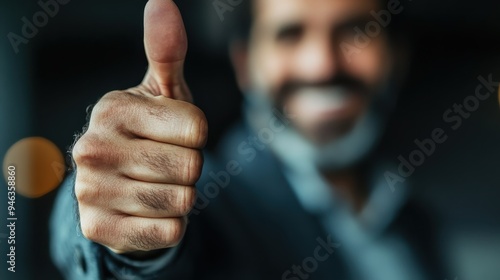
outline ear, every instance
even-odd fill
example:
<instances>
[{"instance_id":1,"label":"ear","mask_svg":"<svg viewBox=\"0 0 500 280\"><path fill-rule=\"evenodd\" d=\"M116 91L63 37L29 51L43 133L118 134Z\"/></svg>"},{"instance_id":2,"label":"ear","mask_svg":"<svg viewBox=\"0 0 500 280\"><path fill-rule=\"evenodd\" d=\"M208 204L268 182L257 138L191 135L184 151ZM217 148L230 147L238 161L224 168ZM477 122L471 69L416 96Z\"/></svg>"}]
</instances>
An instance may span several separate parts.
<instances>
[{"instance_id":1,"label":"ear","mask_svg":"<svg viewBox=\"0 0 500 280\"><path fill-rule=\"evenodd\" d=\"M243 40L235 40L230 43L229 49L229 53L232 65L235 72L236 79L240 90L244 91L248 89L250 85L249 71L248 66L249 66L248 59L249 56L247 42Z\"/></svg>"}]
</instances>

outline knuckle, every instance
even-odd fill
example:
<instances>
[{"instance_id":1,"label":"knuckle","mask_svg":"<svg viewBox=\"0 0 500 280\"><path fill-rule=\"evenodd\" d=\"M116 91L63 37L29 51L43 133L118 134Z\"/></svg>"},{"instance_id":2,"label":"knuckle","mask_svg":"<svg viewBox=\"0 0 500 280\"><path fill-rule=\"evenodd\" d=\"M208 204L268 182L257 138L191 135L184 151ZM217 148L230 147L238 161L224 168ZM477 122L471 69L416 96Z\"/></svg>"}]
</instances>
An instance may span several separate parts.
<instances>
[{"instance_id":1,"label":"knuckle","mask_svg":"<svg viewBox=\"0 0 500 280\"><path fill-rule=\"evenodd\" d=\"M83 175L79 172L77 172L77 176L75 182L75 196L77 200L80 204L93 205L103 204L108 205L113 199L122 195L121 189L116 187L115 185L109 184L110 180L102 181L97 178L93 175L87 174Z\"/></svg>"},{"instance_id":2,"label":"knuckle","mask_svg":"<svg viewBox=\"0 0 500 280\"><path fill-rule=\"evenodd\" d=\"M89 240L93 241L97 241L98 237L100 234L101 233L97 226L93 224L89 224L88 222L83 222L82 220L81 225L81 230L84 237Z\"/></svg>"},{"instance_id":3,"label":"knuckle","mask_svg":"<svg viewBox=\"0 0 500 280\"><path fill-rule=\"evenodd\" d=\"M86 185L81 183L77 180L75 183L75 194L77 201L81 204L83 204L89 201L92 201L94 197L86 186Z\"/></svg>"},{"instance_id":4,"label":"knuckle","mask_svg":"<svg viewBox=\"0 0 500 280\"><path fill-rule=\"evenodd\" d=\"M93 166L105 162L113 162L113 153L110 152L111 149L107 148L107 143L95 135L91 133L87 132L76 142L73 148L72 153L73 158L77 166Z\"/></svg>"},{"instance_id":5,"label":"knuckle","mask_svg":"<svg viewBox=\"0 0 500 280\"><path fill-rule=\"evenodd\" d=\"M92 142L89 138L88 134L84 134L75 144L72 151L72 155L74 160L77 165L82 165L89 161L95 160L97 156L98 151L95 144L94 146Z\"/></svg>"},{"instance_id":6,"label":"knuckle","mask_svg":"<svg viewBox=\"0 0 500 280\"><path fill-rule=\"evenodd\" d=\"M118 120L123 116L130 110L132 102L130 102L130 95L120 91L112 91L103 96L99 102L94 106L91 116L91 123L96 123L108 127L119 124Z\"/></svg>"},{"instance_id":7,"label":"knuckle","mask_svg":"<svg viewBox=\"0 0 500 280\"><path fill-rule=\"evenodd\" d=\"M91 122L95 122L99 123L103 121L108 119L113 116L113 110L117 107L113 106L114 104L116 99L114 98L110 98L110 93L109 93L104 96L103 96L99 102L97 102L93 108L91 115Z\"/></svg>"},{"instance_id":8,"label":"knuckle","mask_svg":"<svg viewBox=\"0 0 500 280\"><path fill-rule=\"evenodd\" d=\"M202 172L203 162L204 162L202 152L200 151L194 150L190 150L189 154L187 156L185 167L185 169L183 173L184 175L184 180L187 184L188 185L193 185L197 182L200 177Z\"/></svg>"},{"instance_id":9,"label":"knuckle","mask_svg":"<svg viewBox=\"0 0 500 280\"><path fill-rule=\"evenodd\" d=\"M83 236L89 240L100 243L103 241L108 232L108 227L106 223L101 223L91 222L95 220L94 218L88 219L81 217L81 229Z\"/></svg>"}]
</instances>

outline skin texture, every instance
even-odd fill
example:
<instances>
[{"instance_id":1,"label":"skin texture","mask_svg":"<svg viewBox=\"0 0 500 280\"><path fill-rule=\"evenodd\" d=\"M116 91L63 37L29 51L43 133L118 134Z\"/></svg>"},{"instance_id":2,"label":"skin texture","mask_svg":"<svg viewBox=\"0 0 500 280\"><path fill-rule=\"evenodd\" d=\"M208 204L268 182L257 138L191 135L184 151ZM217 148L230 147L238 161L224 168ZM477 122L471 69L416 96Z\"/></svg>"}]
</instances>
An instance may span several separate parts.
<instances>
[{"instance_id":1,"label":"skin texture","mask_svg":"<svg viewBox=\"0 0 500 280\"><path fill-rule=\"evenodd\" d=\"M126 90L109 92L93 108L87 132L76 143L73 150L73 157L77 167L75 191L78 202L82 233L85 237L103 245L117 253L136 253L177 246L184 234L187 221L186 217L194 204L196 197L194 185L200 176L203 163L201 151L207 140L207 121L202 111L190 103L192 98L183 76L183 66L187 48L186 34L180 13L171 0L150 0L145 9L145 33L144 42L150 68L140 86Z\"/></svg>"},{"instance_id":2,"label":"skin texture","mask_svg":"<svg viewBox=\"0 0 500 280\"><path fill-rule=\"evenodd\" d=\"M344 42L354 45L355 27L364 30L366 23L374 18L369 13L387 8L380 6L380 1L366 0L299 0L295 1L281 0L256 0L254 7L254 21L248 45L242 44L235 45L232 56L240 86L245 92L256 92L266 95L278 109L286 108L287 114L295 116L292 121L297 130L314 143L329 142L349 132L355 122L366 110L371 100L372 95L377 94L388 78L393 67L393 61L387 36L384 32L373 38L368 46L358 48L362 51L348 60L340 45ZM366 88L361 94L353 95L349 106L340 114L331 114L326 116L305 107L303 102L294 96L295 92L301 89L308 89L315 91L323 87L336 85L333 81L342 75L347 76L358 81ZM302 85L294 91L282 92L283 86L296 82ZM339 132L325 135L324 127L338 127Z\"/></svg>"},{"instance_id":3,"label":"skin texture","mask_svg":"<svg viewBox=\"0 0 500 280\"><path fill-rule=\"evenodd\" d=\"M203 112L191 103L192 98L183 76L183 68L187 47L186 33L179 10L171 0L150 0L145 8L144 41L149 67L143 82L135 88L107 93L93 108L87 132L75 143L73 157L77 167L75 191L79 206L81 229L85 237L105 246L116 253L149 256L145 252L176 246L184 236L187 220L186 216L193 207L196 197L194 185L199 178L203 164L201 151L207 140L208 125ZM379 88L393 66L385 35L380 35L348 64L339 52L338 43L342 40L350 40L352 35L344 24L353 19L366 18L370 11L379 9L377 0L257 0L255 7L256 18L249 42L232 48L232 55L240 87L245 91L257 89L272 99L278 99L279 89L292 80L309 84L312 88L334 78L340 73L347 74L362 82L368 89ZM369 99L357 98L343 117L311 115L294 120L294 125L307 137L317 141L318 125L331 124L349 127L368 106ZM278 36L278 31L290 22L298 23L304 32ZM300 103L291 98L282 101L301 114ZM375 95L375 89L365 93ZM358 189L347 185L344 189ZM348 178L344 182L357 182ZM326 176L333 182L335 177ZM358 197L355 192L350 197Z\"/></svg>"},{"instance_id":4,"label":"skin texture","mask_svg":"<svg viewBox=\"0 0 500 280\"><path fill-rule=\"evenodd\" d=\"M354 45L355 27L365 30L366 23L375 19L370 13L388 9L381 6L381 1L363 0L255 0L253 25L248 42L234 42L231 49L231 55L238 82L243 91L252 94L263 94L277 109L285 111L289 115L294 116L290 120L294 128L310 141L318 145L331 142L351 131L356 122L367 110L375 95L379 94L395 69L395 52L384 29L379 35L371 38L370 45L358 48L362 51L348 58L340 46L343 42ZM346 85L338 81L341 76L350 78L363 86L363 90L348 89L358 94L352 94L348 105L338 112L330 114L323 114L305 105L304 99L299 99L295 92L306 89L310 92L319 91L327 87ZM346 170L323 172L324 178L351 207L353 211L358 212L363 209L368 197L364 173L354 166ZM294 83L300 84L294 90L284 91L285 86Z\"/></svg>"}]
</instances>

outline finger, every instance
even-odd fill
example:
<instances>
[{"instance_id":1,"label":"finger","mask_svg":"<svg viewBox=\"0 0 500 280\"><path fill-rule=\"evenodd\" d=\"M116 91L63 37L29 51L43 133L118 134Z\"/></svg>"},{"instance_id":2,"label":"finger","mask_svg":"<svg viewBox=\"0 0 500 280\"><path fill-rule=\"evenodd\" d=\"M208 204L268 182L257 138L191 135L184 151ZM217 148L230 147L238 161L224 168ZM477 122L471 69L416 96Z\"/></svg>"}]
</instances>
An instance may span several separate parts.
<instances>
[{"instance_id":1,"label":"finger","mask_svg":"<svg viewBox=\"0 0 500 280\"><path fill-rule=\"evenodd\" d=\"M147 218L179 218L188 215L194 205L196 198L196 188L193 186L185 186L149 183L132 180L122 177L115 181L119 183L107 186L99 191L99 195L94 198L94 203L108 207L117 212L132 216Z\"/></svg>"},{"instance_id":2,"label":"finger","mask_svg":"<svg viewBox=\"0 0 500 280\"><path fill-rule=\"evenodd\" d=\"M89 126L89 130L93 128L99 129L114 130L118 134L126 133L134 137L150 139L159 142L182 146L182 147L201 149L205 146L208 130L208 125L204 114L198 107L186 102L160 97L152 99L136 94L132 94L116 91L108 94L94 107ZM126 126L120 124L127 124Z\"/></svg>"},{"instance_id":3,"label":"finger","mask_svg":"<svg viewBox=\"0 0 500 280\"><path fill-rule=\"evenodd\" d=\"M187 223L187 217L178 218L158 219L146 218L130 216L122 220L118 226L128 228L128 232L118 238L121 239L120 244L128 244L129 248L124 248L130 250L148 251L163 248L168 248L177 246L181 241L186 229Z\"/></svg>"},{"instance_id":4,"label":"finger","mask_svg":"<svg viewBox=\"0 0 500 280\"><path fill-rule=\"evenodd\" d=\"M185 232L187 221L186 217L180 218L170 218L160 219L108 214L103 215L98 208L91 208L79 205L81 228L83 235L88 239L106 246L118 253L134 251L148 251L157 249L173 247L179 244Z\"/></svg>"},{"instance_id":5,"label":"finger","mask_svg":"<svg viewBox=\"0 0 500 280\"><path fill-rule=\"evenodd\" d=\"M75 146L73 153L74 159L78 166L79 174L84 178L82 171L89 170L88 178L93 178L95 173L105 172L118 175L139 181L151 183L183 185L185 186L194 185L201 175L203 160L203 156L201 151L197 149L191 149L144 139L138 139L128 140L118 139L113 142L113 138L102 139L102 136L92 133L85 133Z\"/></svg>"},{"instance_id":6,"label":"finger","mask_svg":"<svg viewBox=\"0 0 500 280\"><path fill-rule=\"evenodd\" d=\"M196 190L194 186L185 186L166 184L149 183L140 181L132 180L123 176L118 176L86 169L83 169L78 172L78 181L75 185L75 192L80 203L91 205L98 207L105 207L115 212L133 216L152 218L173 218L186 216L192 208L196 198Z\"/></svg>"},{"instance_id":7,"label":"finger","mask_svg":"<svg viewBox=\"0 0 500 280\"><path fill-rule=\"evenodd\" d=\"M132 145L129 145L124 153L129 153L125 157L129 159L118 167L118 171L125 176L135 180L152 183L184 185L194 185L201 175L203 161L203 157L200 150L184 148L175 145L161 144L154 141L137 139Z\"/></svg>"},{"instance_id":8,"label":"finger","mask_svg":"<svg viewBox=\"0 0 500 280\"><path fill-rule=\"evenodd\" d=\"M172 0L150 0L145 7L144 20L144 41L146 53L149 64L149 69L144 82L154 94L187 101L191 101L191 96L183 78L183 67L187 49L187 36L181 15L177 7Z\"/></svg>"},{"instance_id":9,"label":"finger","mask_svg":"<svg viewBox=\"0 0 500 280\"><path fill-rule=\"evenodd\" d=\"M194 205L196 197L196 188L193 186L185 186L162 184L154 184L135 181L136 182L129 182L127 188L121 190L124 195L117 196L113 196L108 202L113 209L122 213L133 216L149 218L173 218L182 217L188 215Z\"/></svg>"}]
</instances>

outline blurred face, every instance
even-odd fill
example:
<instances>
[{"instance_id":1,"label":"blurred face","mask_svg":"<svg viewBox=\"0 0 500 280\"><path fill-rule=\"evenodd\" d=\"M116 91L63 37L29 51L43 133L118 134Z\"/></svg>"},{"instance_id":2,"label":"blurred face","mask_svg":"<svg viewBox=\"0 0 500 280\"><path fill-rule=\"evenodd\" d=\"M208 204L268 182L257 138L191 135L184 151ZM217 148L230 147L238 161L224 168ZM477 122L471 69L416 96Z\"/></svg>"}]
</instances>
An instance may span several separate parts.
<instances>
[{"instance_id":1,"label":"blurred face","mask_svg":"<svg viewBox=\"0 0 500 280\"><path fill-rule=\"evenodd\" d=\"M341 47L344 41L354 47L355 27L364 30L366 23L373 19L369 11L378 11L384 8L375 0L255 0L253 25L246 55L245 78L240 78L240 83L245 91L263 95L290 118L297 131L315 144L328 143L348 133L368 108L373 98L380 92L387 81L392 65L387 37L383 31L377 36L372 38L369 45L358 48L359 52L348 57Z\"/></svg>"}]
</instances>

